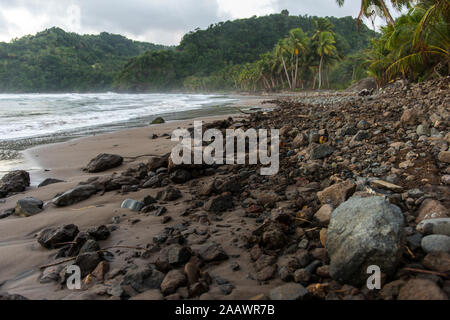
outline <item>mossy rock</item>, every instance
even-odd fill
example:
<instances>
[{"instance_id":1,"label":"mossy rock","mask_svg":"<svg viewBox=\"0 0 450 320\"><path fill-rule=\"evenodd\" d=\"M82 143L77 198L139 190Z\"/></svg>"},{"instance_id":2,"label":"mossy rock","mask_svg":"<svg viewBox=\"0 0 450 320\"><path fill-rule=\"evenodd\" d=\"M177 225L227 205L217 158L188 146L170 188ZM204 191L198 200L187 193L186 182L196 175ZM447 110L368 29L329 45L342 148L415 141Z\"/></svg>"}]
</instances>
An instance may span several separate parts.
<instances>
[{"instance_id":1,"label":"mossy rock","mask_svg":"<svg viewBox=\"0 0 450 320\"><path fill-rule=\"evenodd\" d=\"M165 120L161 117L157 117L159 118L154 119L151 124L153 125L154 124L164 124L165 122Z\"/></svg>"}]
</instances>

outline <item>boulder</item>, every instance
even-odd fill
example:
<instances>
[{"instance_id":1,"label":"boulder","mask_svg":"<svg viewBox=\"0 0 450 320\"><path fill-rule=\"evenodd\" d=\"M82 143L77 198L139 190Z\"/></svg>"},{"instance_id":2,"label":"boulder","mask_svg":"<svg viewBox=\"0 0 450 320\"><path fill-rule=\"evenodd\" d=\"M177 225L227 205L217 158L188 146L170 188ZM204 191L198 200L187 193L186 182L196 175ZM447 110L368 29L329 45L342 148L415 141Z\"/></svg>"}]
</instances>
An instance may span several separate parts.
<instances>
[{"instance_id":1,"label":"boulder","mask_svg":"<svg viewBox=\"0 0 450 320\"><path fill-rule=\"evenodd\" d=\"M439 219L432 219L424 220L417 225L416 230L421 233L425 235L436 234L438 234L450 236L450 218L441 218Z\"/></svg>"},{"instance_id":2,"label":"boulder","mask_svg":"<svg viewBox=\"0 0 450 320\"><path fill-rule=\"evenodd\" d=\"M65 181L57 179L49 178L47 178L38 185L38 188L40 188L53 184L65 182Z\"/></svg>"},{"instance_id":3,"label":"boulder","mask_svg":"<svg viewBox=\"0 0 450 320\"><path fill-rule=\"evenodd\" d=\"M334 209L330 204L325 204L314 214L314 218L321 224L324 225L328 225L330 221L331 217L331 214Z\"/></svg>"},{"instance_id":4,"label":"boulder","mask_svg":"<svg viewBox=\"0 0 450 320\"><path fill-rule=\"evenodd\" d=\"M74 263L76 265L80 267L81 272L81 276L84 277L88 275L90 273L95 270L98 265L102 260L100 255L96 252L89 252L78 255Z\"/></svg>"},{"instance_id":5,"label":"boulder","mask_svg":"<svg viewBox=\"0 0 450 320\"><path fill-rule=\"evenodd\" d=\"M310 159L312 160L316 160L325 158L329 156L334 153L334 148L327 144L322 144L318 145L314 145L310 153Z\"/></svg>"},{"instance_id":6,"label":"boulder","mask_svg":"<svg viewBox=\"0 0 450 320\"><path fill-rule=\"evenodd\" d=\"M428 269L444 273L446 273L450 271L450 254L446 252L431 252L426 255L423 261L423 265Z\"/></svg>"},{"instance_id":7,"label":"boulder","mask_svg":"<svg viewBox=\"0 0 450 320\"><path fill-rule=\"evenodd\" d=\"M448 298L446 294L432 281L427 279L411 279L401 288L398 296L398 300L447 300Z\"/></svg>"},{"instance_id":8,"label":"boulder","mask_svg":"<svg viewBox=\"0 0 450 320\"><path fill-rule=\"evenodd\" d=\"M100 154L95 158L91 160L84 170L90 173L96 173L105 171L119 166L122 165L124 158L118 155L108 154Z\"/></svg>"},{"instance_id":9,"label":"boulder","mask_svg":"<svg viewBox=\"0 0 450 320\"><path fill-rule=\"evenodd\" d=\"M182 197L182 195L181 191L174 187L170 186L168 186L165 190L158 192L157 197L157 199L164 201L173 201L177 200Z\"/></svg>"},{"instance_id":10,"label":"boulder","mask_svg":"<svg viewBox=\"0 0 450 320\"><path fill-rule=\"evenodd\" d=\"M147 165L149 171L153 171L154 172L159 169L165 167L163 168L167 168L168 164L168 157L158 157L154 156L149 159Z\"/></svg>"},{"instance_id":11,"label":"boulder","mask_svg":"<svg viewBox=\"0 0 450 320\"><path fill-rule=\"evenodd\" d=\"M158 117L152 121L151 124L164 124L165 122L165 121L162 117Z\"/></svg>"},{"instance_id":12,"label":"boulder","mask_svg":"<svg viewBox=\"0 0 450 320\"><path fill-rule=\"evenodd\" d=\"M211 198L205 205L205 209L208 211L216 213L220 213L232 208L233 208L232 196L228 194L229 195L221 195Z\"/></svg>"},{"instance_id":13,"label":"boulder","mask_svg":"<svg viewBox=\"0 0 450 320\"><path fill-rule=\"evenodd\" d=\"M61 207L69 206L85 200L89 198L97 192L97 188L93 185L82 185L74 188L64 193L53 200L53 202L56 206Z\"/></svg>"},{"instance_id":14,"label":"boulder","mask_svg":"<svg viewBox=\"0 0 450 320\"><path fill-rule=\"evenodd\" d=\"M2 177L0 181L0 198L5 197L10 193L23 192L26 188L30 186L30 177L28 172L21 170L17 171L13 171L9 173Z\"/></svg>"},{"instance_id":15,"label":"boulder","mask_svg":"<svg viewBox=\"0 0 450 320\"><path fill-rule=\"evenodd\" d=\"M38 236L38 242L44 247L48 249L53 249L59 247L59 244L68 242L72 242L75 238L78 235L79 231L77 226L73 224L68 224L70 225L65 225L61 227L56 228L52 227L53 228L47 228L40 232Z\"/></svg>"},{"instance_id":16,"label":"boulder","mask_svg":"<svg viewBox=\"0 0 450 320\"><path fill-rule=\"evenodd\" d=\"M422 239L421 244L423 250L428 253L433 252L450 252L450 237L445 235L428 235Z\"/></svg>"},{"instance_id":17,"label":"boulder","mask_svg":"<svg viewBox=\"0 0 450 320\"><path fill-rule=\"evenodd\" d=\"M422 202L422 203L417 213L416 223L420 224L419 223L424 220L431 219L443 218L447 218L449 213L449 210L438 201L433 199L427 199Z\"/></svg>"},{"instance_id":18,"label":"boulder","mask_svg":"<svg viewBox=\"0 0 450 320\"><path fill-rule=\"evenodd\" d=\"M352 196L356 190L356 184L350 181L345 181L347 182L338 183L331 186L327 188L322 191L317 193L318 198L322 204L330 204L334 207L338 206Z\"/></svg>"},{"instance_id":19,"label":"boulder","mask_svg":"<svg viewBox=\"0 0 450 320\"><path fill-rule=\"evenodd\" d=\"M330 274L335 280L357 286L367 280L367 268L372 265L378 265L382 272L391 276L395 271L401 256L402 248L403 224L404 226L403 215L399 208L380 197L371 197L365 198L353 197L333 211L327 233L326 247L330 260Z\"/></svg>"},{"instance_id":20,"label":"boulder","mask_svg":"<svg viewBox=\"0 0 450 320\"><path fill-rule=\"evenodd\" d=\"M15 210L15 214L20 216L27 217L37 214L43 211L43 205L44 205L42 201L38 199L30 197L29 197L18 200L17 203Z\"/></svg>"},{"instance_id":21,"label":"boulder","mask_svg":"<svg viewBox=\"0 0 450 320\"><path fill-rule=\"evenodd\" d=\"M125 275L121 283L121 286L129 285L135 290L140 293L153 289L160 289L161 284L164 278L164 274L157 270L151 265L146 265L134 269L130 269Z\"/></svg>"},{"instance_id":22,"label":"boulder","mask_svg":"<svg viewBox=\"0 0 450 320\"><path fill-rule=\"evenodd\" d=\"M194 253L200 257L203 261L208 262L227 260L229 258L228 256L219 244L211 242L200 245L194 246L193 245L192 249Z\"/></svg>"},{"instance_id":23,"label":"boulder","mask_svg":"<svg viewBox=\"0 0 450 320\"><path fill-rule=\"evenodd\" d=\"M161 284L161 292L165 295L169 295L175 293L178 288L186 284L186 277L184 273L182 271L178 270L172 270L167 273L167 274Z\"/></svg>"},{"instance_id":24,"label":"boulder","mask_svg":"<svg viewBox=\"0 0 450 320\"><path fill-rule=\"evenodd\" d=\"M310 295L308 291L305 287L300 284L296 283L288 283L283 285L282 285L271 290L269 295L271 300L303 300Z\"/></svg>"}]
</instances>

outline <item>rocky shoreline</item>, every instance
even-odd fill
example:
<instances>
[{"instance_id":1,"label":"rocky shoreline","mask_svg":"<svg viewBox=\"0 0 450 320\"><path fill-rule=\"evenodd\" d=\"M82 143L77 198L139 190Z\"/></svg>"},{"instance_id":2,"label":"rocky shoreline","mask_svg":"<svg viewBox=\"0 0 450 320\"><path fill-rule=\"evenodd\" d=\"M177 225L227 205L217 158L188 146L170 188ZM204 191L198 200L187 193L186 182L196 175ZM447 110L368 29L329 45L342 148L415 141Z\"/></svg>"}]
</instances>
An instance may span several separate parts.
<instances>
[{"instance_id":1,"label":"rocky shoreline","mask_svg":"<svg viewBox=\"0 0 450 320\"><path fill-rule=\"evenodd\" d=\"M63 293L66 299L189 299L376 300L447 300L450 294L450 132L450 78L416 84L398 81L380 91L363 90L359 93L313 94L307 98L292 97L271 102L280 107L271 112L256 112L236 121L232 118L210 122L205 128L229 129L280 128L280 172L270 177L258 175L259 165L175 166L168 155L151 156L144 162L135 161L124 170L122 155L100 154L84 168L89 177L68 189L62 189L48 202L32 197L21 197L14 208L7 208L0 213L0 222L12 219L37 219L50 208L72 208L111 194L120 197L121 208L107 223L84 228L75 222L36 229L33 248L47 253L47 265L36 271L36 282ZM1 198L24 190L30 185L26 172L15 172L4 177L0 189ZM83 279L82 291L72 292L66 288L66 267L73 263L80 267ZM381 288L373 290L367 287L368 269L376 265L381 271ZM27 295L16 290L0 296L5 299L17 299Z\"/></svg>"}]
</instances>

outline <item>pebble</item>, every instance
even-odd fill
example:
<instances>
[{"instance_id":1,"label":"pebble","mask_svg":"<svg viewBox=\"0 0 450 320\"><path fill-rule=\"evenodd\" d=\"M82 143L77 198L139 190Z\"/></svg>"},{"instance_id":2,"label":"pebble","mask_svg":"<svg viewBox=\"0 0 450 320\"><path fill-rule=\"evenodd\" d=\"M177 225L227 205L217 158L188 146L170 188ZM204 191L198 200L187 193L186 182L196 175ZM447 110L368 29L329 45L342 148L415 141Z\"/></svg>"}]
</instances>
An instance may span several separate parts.
<instances>
[{"instance_id":1,"label":"pebble","mask_svg":"<svg viewBox=\"0 0 450 320\"><path fill-rule=\"evenodd\" d=\"M429 235L425 237L421 240L421 245L424 251L428 253L433 252L450 252L450 237L445 235Z\"/></svg>"}]
</instances>

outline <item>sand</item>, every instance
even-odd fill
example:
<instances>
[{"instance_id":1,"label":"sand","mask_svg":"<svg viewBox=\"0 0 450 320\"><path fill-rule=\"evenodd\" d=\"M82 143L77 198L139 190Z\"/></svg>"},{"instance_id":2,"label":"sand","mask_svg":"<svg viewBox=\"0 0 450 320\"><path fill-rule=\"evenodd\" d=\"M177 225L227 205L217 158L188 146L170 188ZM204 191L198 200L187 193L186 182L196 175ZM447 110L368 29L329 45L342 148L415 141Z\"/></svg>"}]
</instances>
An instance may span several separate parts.
<instances>
[{"instance_id":1,"label":"sand","mask_svg":"<svg viewBox=\"0 0 450 320\"><path fill-rule=\"evenodd\" d=\"M39 281L41 274L40 266L55 262L56 250L48 250L41 247L36 240L37 233L47 227L74 223L83 231L91 226L110 225L114 216L121 216L121 221L118 230L113 232L108 240L100 242L102 248L116 245L137 246L145 246L152 242L152 238L168 226L181 223L187 218L181 217L194 190L187 184L178 187L183 193L183 198L178 201L167 203L168 214L174 219L168 224L163 225L160 217L142 215L120 208L121 202L127 198L141 200L148 195L155 196L160 189L145 189L125 195L118 192L108 192L102 196L98 194L83 202L64 208L58 208L50 203L57 193L66 191L89 178L123 171L134 164L146 162L148 155L163 155L170 152L175 143L161 134L169 134L178 127L187 128L193 125L193 120L186 120L98 135L56 144L33 148L24 152L26 159L41 169L32 173L32 181L36 184L47 178L57 178L66 181L41 188L31 187L24 193L8 197L5 203L0 204L0 210L15 207L17 200L26 196L35 197L45 202L45 211L32 217L22 218L13 216L0 220L0 292L7 292L11 294L20 294L30 299L108 299L108 296L88 293L84 291L71 291L54 283L42 284ZM220 222L213 222L209 227L212 240L222 244L226 252L231 256L236 256L225 263L207 267L211 275L219 275L230 280L237 287L227 299L247 299L255 295L268 292L269 286L255 286L255 281L248 278L250 262L248 254L242 255L244 251L230 245L230 236L236 237L248 230L247 223L254 223L254 219L244 218L245 214L242 208L222 215ZM93 157L101 153L114 153L125 157L125 162L121 167L98 174L88 174L81 170ZM111 264L111 269L122 266L126 263L125 259L133 254L133 250L122 249L114 252L116 258ZM234 261L238 261L242 269L234 273L229 266ZM205 122L226 118L221 116L200 119ZM209 293L213 299L218 289L214 287ZM103 292L106 288L99 284L99 291ZM160 138L152 139L152 134L157 134ZM138 259L137 264L146 262L142 259ZM238 119L243 114L232 116ZM132 222L137 219L141 220L137 223ZM271 282L271 288L277 282Z\"/></svg>"}]
</instances>

